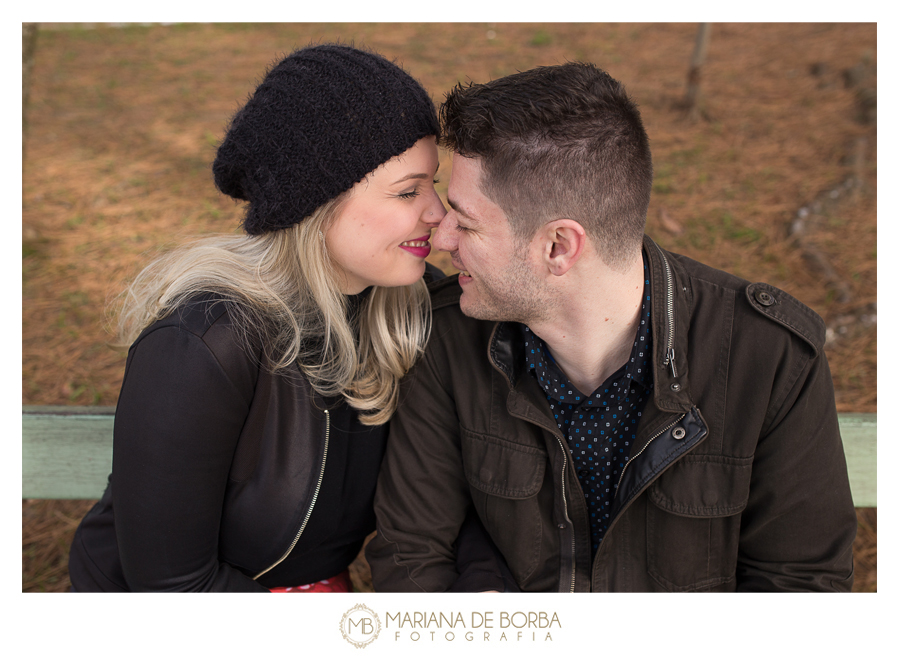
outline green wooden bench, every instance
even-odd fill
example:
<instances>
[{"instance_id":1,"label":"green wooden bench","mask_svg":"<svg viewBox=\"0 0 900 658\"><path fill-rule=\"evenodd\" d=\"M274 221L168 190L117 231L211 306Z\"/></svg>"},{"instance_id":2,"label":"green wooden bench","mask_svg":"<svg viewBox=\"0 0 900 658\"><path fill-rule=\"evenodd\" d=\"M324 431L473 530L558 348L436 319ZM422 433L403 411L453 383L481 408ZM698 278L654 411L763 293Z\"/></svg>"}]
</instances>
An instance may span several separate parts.
<instances>
[{"instance_id":1,"label":"green wooden bench","mask_svg":"<svg viewBox=\"0 0 900 658\"><path fill-rule=\"evenodd\" d=\"M114 407L24 406L23 410L22 433L22 498L69 499L98 499L103 493L111 468ZM839 418L855 507L876 507L876 414L841 414Z\"/></svg>"}]
</instances>

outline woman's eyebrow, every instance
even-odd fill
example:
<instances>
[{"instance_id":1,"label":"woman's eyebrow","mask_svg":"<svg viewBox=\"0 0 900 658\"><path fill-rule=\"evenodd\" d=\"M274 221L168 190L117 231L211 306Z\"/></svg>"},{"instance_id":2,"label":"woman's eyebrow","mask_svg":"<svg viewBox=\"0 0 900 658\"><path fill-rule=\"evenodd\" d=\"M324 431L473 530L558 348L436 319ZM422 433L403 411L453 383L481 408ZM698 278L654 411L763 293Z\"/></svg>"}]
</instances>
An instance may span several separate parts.
<instances>
[{"instance_id":1,"label":"woman's eyebrow","mask_svg":"<svg viewBox=\"0 0 900 658\"><path fill-rule=\"evenodd\" d=\"M407 180L414 179L427 179L429 178L428 174L424 173L412 173L414 174L409 174L395 181L391 185L403 182ZM435 176L440 167L440 162L435 170Z\"/></svg>"},{"instance_id":2,"label":"woman's eyebrow","mask_svg":"<svg viewBox=\"0 0 900 658\"><path fill-rule=\"evenodd\" d=\"M413 174L409 174L395 181L391 184L395 184L403 182L407 180L414 179L427 179L431 177L425 173L415 173Z\"/></svg>"}]
</instances>

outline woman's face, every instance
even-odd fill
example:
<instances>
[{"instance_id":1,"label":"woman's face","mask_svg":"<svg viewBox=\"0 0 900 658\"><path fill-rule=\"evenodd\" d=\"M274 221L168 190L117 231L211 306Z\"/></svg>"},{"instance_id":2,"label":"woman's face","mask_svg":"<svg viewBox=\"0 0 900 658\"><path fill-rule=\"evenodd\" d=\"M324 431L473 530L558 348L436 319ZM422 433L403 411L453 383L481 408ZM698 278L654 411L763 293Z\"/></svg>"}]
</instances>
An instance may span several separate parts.
<instances>
[{"instance_id":1,"label":"woman's face","mask_svg":"<svg viewBox=\"0 0 900 658\"><path fill-rule=\"evenodd\" d=\"M432 229L436 227L446 212L434 188L434 180L439 163L435 137L423 138L402 154L385 163L351 188L349 198L325 235L327 249L339 272L342 293L355 294L372 285L395 287L411 284L423 276L426 257L432 248L429 242Z\"/></svg>"}]
</instances>

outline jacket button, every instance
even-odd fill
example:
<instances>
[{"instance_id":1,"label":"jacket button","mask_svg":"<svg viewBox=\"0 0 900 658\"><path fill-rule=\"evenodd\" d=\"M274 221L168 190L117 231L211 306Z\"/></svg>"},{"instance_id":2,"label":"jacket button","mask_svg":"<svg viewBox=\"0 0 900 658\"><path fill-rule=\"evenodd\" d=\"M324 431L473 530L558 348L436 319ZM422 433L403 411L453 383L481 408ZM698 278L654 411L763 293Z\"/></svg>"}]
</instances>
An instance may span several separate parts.
<instances>
[{"instance_id":1,"label":"jacket button","mask_svg":"<svg viewBox=\"0 0 900 658\"><path fill-rule=\"evenodd\" d=\"M561 530L566 528L566 524L565 523L562 523L558 524L558 529L560 529Z\"/></svg>"},{"instance_id":2,"label":"jacket button","mask_svg":"<svg viewBox=\"0 0 900 658\"><path fill-rule=\"evenodd\" d=\"M670 387L672 391L676 392L680 391L682 387L680 383L673 383Z\"/></svg>"},{"instance_id":3,"label":"jacket button","mask_svg":"<svg viewBox=\"0 0 900 658\"><path fill-rule=\"evenodd\" d=\"M674 429L672 434L674 439L679 440L683 439L687 433L682 427L678 427Z\"/></svg>"},{"instance_id":4,"label":"jacket button","mask_svg":"<svg viewBox=\"0 0 900 658\"><path fill-rule=\"evenodd\" d=\"M776 303L775 298L769 293L764 290L757 290L754 296L759 303L764 306L770 306Z\"/></svg>"}]
</instances>

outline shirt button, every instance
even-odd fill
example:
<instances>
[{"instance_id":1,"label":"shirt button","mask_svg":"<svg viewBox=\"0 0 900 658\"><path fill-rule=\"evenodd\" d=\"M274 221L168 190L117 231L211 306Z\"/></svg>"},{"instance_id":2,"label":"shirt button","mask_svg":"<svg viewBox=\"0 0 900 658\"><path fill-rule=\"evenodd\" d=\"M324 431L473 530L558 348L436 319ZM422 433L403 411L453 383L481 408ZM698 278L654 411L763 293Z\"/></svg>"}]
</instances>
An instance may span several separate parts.
<instances>
[{"instance_id":1,"label":"shirt button","mask_svg":"<svg viewBox=\"0 0 900 658\"><path fill-rule=\"evenodd\" d=\"M587 469L582 469L577 471L577 474L580 479L584 479L588 477L589 477L590 473Z\"/></svg>"}]
</instances>

